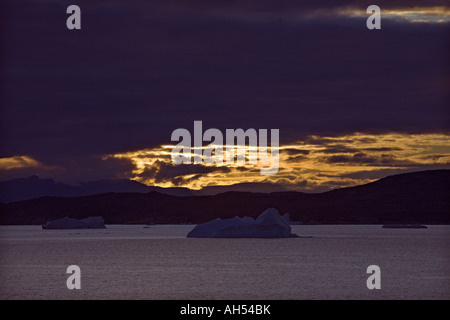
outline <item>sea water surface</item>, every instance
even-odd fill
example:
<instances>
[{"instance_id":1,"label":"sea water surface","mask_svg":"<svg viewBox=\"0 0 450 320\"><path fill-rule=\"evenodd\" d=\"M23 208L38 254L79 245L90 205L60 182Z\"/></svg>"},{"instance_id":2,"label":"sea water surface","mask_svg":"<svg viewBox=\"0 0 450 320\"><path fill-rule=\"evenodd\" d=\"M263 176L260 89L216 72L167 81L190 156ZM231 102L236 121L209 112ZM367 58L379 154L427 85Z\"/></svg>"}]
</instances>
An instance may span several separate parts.
<instances>
[{"instance_id":1,"label":"sea water surface","mask_svg":"<svg viewBox=\"0 0 450 320\"><path fill-rule=\"evenodd\" d=\"M229 299L269 299L286 300L309 299L450 299L450 226L430 226L426 229L382 229L380 225L292 225L292 232L308 238L268 239L203 239L185 238L194 225L155 225L145 229L142 225L107 225L107 229L87 230L42 230L40 226L0 226L0 299ZM69 290L65 283L69 276L66 272L68 265L78 265L81 271L81 290ZM381 271L381 289L369 290L365 282L369 276L366 272L369 265L378 265Z\"/></svg>"}]
</instances>

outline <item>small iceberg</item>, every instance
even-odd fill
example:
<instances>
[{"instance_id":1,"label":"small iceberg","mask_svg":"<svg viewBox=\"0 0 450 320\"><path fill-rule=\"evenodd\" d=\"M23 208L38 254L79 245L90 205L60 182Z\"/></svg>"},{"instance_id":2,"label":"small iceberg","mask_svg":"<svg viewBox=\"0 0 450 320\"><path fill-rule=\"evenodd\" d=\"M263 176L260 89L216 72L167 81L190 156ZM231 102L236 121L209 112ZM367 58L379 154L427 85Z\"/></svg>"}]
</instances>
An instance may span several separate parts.
<instances>
[{"instance_id":1,"label":"small iceberg","mask_svg":"<svg viewBox=\"0 0 450 320\"><path fill-rule=\"evenodd\" d=\"M426 225L416 224L386 224L381 227L383 228L417 228L424 229L428 227Z\"/></svg>"},{"instance_id":2,"label":"small iceberg","mask_svg":"<svg viewBox=\"0 0 450 320\"><path fill-rule=\"evenodd\" d=\"M236 216L228 219L222 219L218 218L209 222L198 225L186 235L189 238L286 238L299 237L295 234L292 234L289 218L289 214L284 214L282 217L277 210L273 208L269 208L264 211L256 220L250 217L245 217L241 218Z\"/></svg>"},{"instance_id":3,"label":"small iceberg","mask_svg":"<svg viewBox=\"0 0 450 320\"><path fill-rule=\"evenodd\" d=\"M145 225L144 226L143 228L151 228L156 224L153 222L151 222Z\"/></svg>"},{"instance_id":4,"label":"small iceberg","mask_svg":"<svg viewBox=\"0 0 450 320\"><path fill-rule=\"evenodd\" d=\"M105 229L104 220L102 217L94 216L96 217L90 217L80 220L72 218L66 217L57 220L49 221L42 225L42 229Z\"/></svg>"}]
</instances>

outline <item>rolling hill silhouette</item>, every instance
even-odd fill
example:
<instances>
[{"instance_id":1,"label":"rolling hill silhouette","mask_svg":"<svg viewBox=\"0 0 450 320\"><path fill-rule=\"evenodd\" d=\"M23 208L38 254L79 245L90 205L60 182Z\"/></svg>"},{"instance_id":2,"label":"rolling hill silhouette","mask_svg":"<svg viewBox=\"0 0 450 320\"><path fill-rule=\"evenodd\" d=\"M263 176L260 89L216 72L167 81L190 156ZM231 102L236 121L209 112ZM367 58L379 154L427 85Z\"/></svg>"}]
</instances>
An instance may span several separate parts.
<instances>
[{"instance_id":1,"label":"rolling hill silhouette","mask_svg":"<svg viewBox=\"0 0 450 320\"><path fill-rule=\"evenodd\" d=\"M263 193L241 192L232 191L209 196L189 196L179 197L154 191L145 194L133 192L121 193L106 193L88 196L70 197L45 197L0 205L0 224L41 224L46 221L67 216L80 219L90 216L103 216L106 224L132 224L161 223L168 224L187 223L201 223L218 217L225 218L236 216L257 216L267 208L274 207L282 213L290 212L291 220L301 221L306 224L374 224L397 223L450 224L450 170L433 170L390 176L362 186L338 189L323 193L309 194L298 192L283 192Z\"/></svg>"}]
</instances>

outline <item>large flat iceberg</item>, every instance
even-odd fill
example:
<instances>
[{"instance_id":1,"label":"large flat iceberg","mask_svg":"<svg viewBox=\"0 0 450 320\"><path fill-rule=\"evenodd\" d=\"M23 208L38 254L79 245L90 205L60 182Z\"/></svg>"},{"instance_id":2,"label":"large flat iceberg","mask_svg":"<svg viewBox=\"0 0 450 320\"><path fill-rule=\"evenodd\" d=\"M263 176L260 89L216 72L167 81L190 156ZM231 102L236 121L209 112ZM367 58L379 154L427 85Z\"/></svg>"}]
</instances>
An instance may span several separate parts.
<instances>
[{"instance_id":1,"label":"large flat iceberg","mask_svg":"<svg viewBox=\"0 0 450 320\"><path fill-rule=\"evenodd\" d=\"M218 218L214 220L198 225L186 235L189 238L284 238L299 237L296 235L291 233L291 228L289 218L289 214L284 214L282 217L277 210L273 208L269 208L264 211L256 220L250 217L245 217L241 218L236 216L228 219L222 219Z\"/></svg>"},{"instance_id":2,"label":"large flat iceberg","mask_svg":"<svg viewBox=\"0 0 450 320\"><path fill-rule=\"evenodd\" d=\"M80 220L67 217L47 222L42 226L43 229L102 229L106 228L104 224L104 219L101 217L90 217Z\"/></svg>"}]
</instances>

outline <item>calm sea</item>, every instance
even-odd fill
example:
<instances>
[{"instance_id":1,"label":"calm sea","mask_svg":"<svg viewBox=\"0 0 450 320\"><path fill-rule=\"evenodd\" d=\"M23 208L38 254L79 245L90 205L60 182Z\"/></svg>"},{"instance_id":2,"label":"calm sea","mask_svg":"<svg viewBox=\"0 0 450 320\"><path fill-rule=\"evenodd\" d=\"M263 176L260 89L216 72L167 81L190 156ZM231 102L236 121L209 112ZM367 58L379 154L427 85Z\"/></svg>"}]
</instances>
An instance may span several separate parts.
<instances>
[{"instance_id":1,"label":"calm sea","mask_svg":"<svg viewBox=\"0 0 450 320\"><path fill-rule=\"evenodd\" d=\"M450 226L430 226L426 229L383 229L378 225L363 225L315 226L297 225L291 227L293 232L310 238L268 239L194 239L185 237L193 225L157 225L153 227L110 225L105 230L43 230L36 226L0 226L0 299L283 299L450 299ZM79 265L81 272L81 290L69 290L65 284L69 275L65 272L69 265ZM369 265L379 265L381 289L368 290L366 281L369 276L366 272Z\"/></svg>"}]
</instances>

